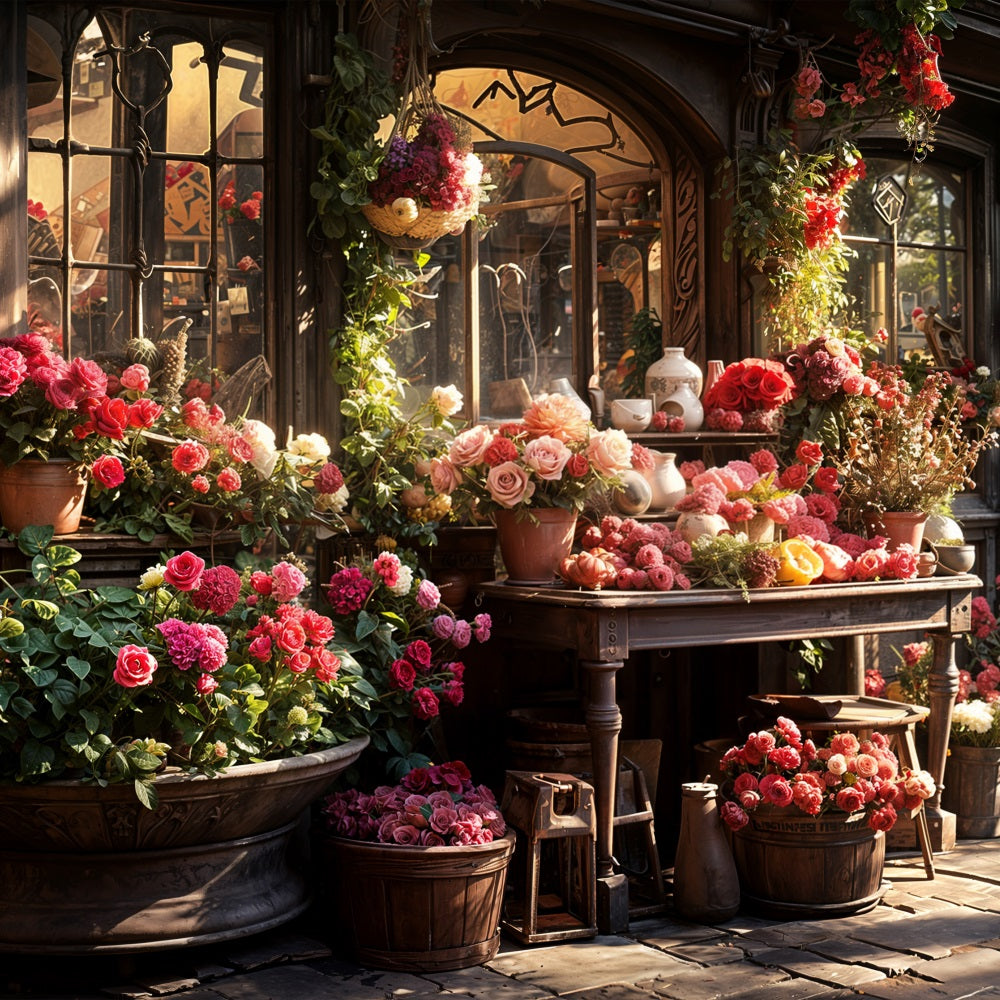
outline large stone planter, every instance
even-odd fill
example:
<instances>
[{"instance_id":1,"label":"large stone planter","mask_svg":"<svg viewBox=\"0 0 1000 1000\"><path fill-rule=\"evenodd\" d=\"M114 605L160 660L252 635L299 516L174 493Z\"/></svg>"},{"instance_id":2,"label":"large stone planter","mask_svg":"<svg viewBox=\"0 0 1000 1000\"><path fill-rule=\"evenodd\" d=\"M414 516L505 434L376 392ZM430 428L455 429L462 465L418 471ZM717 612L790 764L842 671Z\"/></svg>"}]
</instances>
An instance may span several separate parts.
<instances>
[{"instance_id":1,"label":"large stone planter","mask_svg":"<svg viewBox=\"0 0 1000 1000\"><path fill-rule=\"evenodd\" d=\"M74 954L155 950L203 944L244 936L278 926L306 910L312 890L306 875L305 811L337 775L357 760L369 740L365 736L337 747L299 757L233 767L216 779L172 773L157 778L160 806L151 812L140 805L129 785L101 787L72 780L30 786L0 786L0 952Z\"/></svg>"}]
</instances>

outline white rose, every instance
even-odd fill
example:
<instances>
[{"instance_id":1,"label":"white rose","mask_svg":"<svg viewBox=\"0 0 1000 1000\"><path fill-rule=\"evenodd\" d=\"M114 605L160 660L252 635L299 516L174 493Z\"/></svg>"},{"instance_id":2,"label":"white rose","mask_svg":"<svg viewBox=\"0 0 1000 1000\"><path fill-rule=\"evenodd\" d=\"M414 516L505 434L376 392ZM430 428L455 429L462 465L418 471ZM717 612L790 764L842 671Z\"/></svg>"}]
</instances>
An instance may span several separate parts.
<instances>
[{"instance_id":1,"label":"white rose","mask_svg":"<svg viewBox=\"0 0 1000 1000\"><path fill-rule=\"evenodd\" d=\"M449 417L453 415L461 409L463 402L463 395L453 384L446 386L438 386L433 389L430 399L433 405L442 416Z\"/></svg>"},{"instance_id":2,"label":"white rose","mask_svg":"<svg viewBox=\"0 0 1000 1000\"><path fill-rule=\"evenodd\" d=\"M325 437L317 433L297 435L288 446L288 450L291 454L300 456L314 462L328 459L331 453L330 447Z\"/></svg>"},{"instance_id":3,"label":"white rose","mask_svg":"<svg viewBox=\"0 0 1000 1000\"><path fill-rule=\"evenodd\" d=\"M149 568L140 575L139 590L151 590L163 585L165 568L162 564L158 564Z\"/></svg>"},{"instance_id":4,"label":"white rose","mask_svg":"<svg viewBox=\"0 0 1000 1000\"><path fill-rule=\"evenodd\" d=\"M262 478L269 478L273 470L277 460L276 440L274 431L267 425L260 421L251 419L245 421L241 429L242 435L251 446L253 452L250 463Z\"/></svg>"},{"instance_id":5,"label":"white rose","mask_svg":"<svg viewBox=\"0 0 1000 1000\"><path fill-rule=\"evenodd\" d=\"M599 431L590 437L586 453L589 460L603 476L611 476L631 468L631 442L624 431L617 429Z\"/></svg>"}]
</instances>

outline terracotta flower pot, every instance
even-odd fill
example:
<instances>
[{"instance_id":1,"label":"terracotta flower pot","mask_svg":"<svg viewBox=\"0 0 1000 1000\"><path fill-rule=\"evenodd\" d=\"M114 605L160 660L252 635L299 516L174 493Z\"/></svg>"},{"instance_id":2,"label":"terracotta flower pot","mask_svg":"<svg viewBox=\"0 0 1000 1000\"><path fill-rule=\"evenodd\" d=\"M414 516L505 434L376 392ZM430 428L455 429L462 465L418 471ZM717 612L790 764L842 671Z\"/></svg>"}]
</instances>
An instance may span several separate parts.
<instances>
[{"instance_id":1,"label":"terracotta flower pot","mask_svg":"<svg viewBox=\"0 0 1000 1000\"><path fill-rule=\"evenodd\" d=\"M28 525L52 525L55 535L75 533L79 528L87 486L86 468L70 461L55 459L48 461L24 459L11 466L0 465L0 521L5 529L15 534Z\"/></svg>"},{"instance_id":2,"label":"terracotta flower pot","mask_svg":"<svg viewBox=\"0 0 1000 1000\"><path fill-rule=\"evenodd\" d=\"M508 575L508 583L526 585L549 585L554 583L560 562L571 552L577 518L576 512L557 507L531 509L536 522L527 517L519 518L513 510L497 510L494 515L501 556Z\"/></svg>"}]
</instances>

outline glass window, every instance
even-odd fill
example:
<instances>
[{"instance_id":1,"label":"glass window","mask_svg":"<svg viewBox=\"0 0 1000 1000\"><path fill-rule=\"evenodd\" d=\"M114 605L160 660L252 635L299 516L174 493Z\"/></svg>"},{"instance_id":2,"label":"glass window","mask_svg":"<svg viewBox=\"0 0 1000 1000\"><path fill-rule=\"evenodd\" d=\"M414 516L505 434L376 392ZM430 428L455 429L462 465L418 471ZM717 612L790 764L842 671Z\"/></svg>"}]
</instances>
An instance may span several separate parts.
<instances>
[{"instance_id":1,"label":"glass window","mask_svg":"<svg viewBox=\"0 0 1000 1000\"><path fill-rule=\"evenodd\" d=\"M189 367L230 372L263 353L267 289L265 191L270 189L263 110L266 64L263 26L251 20L201 17L168 9L89 5L86 14L75 4L30 6L29 27L57 66L68 52L70 72L45 92L28 93L29 301L51 318L48 331L69 356L120 352L128 337L170 338L186 327Z\"/></svg>"},{"instance_id":2,"label":"glass window","mask_svg":"<svg viewBox=\"0 0 1000 1000\"><path fill-rule=\"evenodd\" d=\"M853 300L853 323L872 335L880 326L888 331L887 357L899 361L918 355L949 367L956 356L971 355L966 285L968 262L965 183L963 173L940 163L913 165L907 161L869 158L867 181L857 185L844 226L845 237L859 254L850 269L848 289ZM906 197L895 231L878 213L873 196L879 186L894 182Z\"/></svg>"}]
</instances>

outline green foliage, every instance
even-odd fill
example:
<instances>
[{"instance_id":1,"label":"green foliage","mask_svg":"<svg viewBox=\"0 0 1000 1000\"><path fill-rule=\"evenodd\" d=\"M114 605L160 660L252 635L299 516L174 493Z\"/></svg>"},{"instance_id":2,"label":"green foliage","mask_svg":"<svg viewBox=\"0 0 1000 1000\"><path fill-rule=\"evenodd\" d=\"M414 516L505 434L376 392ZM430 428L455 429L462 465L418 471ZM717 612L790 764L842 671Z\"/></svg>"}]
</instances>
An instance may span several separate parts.
<instances>
[{"instance_id":1,"label":"green foliage","mask_svg":"<svg viewBox=\"0 0 1000 1000\"><path fill-rule=\"evenodd\" d=\"M277 644L265 661L250 651L252 631L265 613L276 616L277 599L258 595L253 603L244 599L251 591L248 573L241 582L242 595L229 610L195 607L190 593L164 585L162 567L148 571L138 589L107 586L82 591L75 566L80 554L68 546L52 543L52 528L27 528L18 537L19 550L30 559L30 571L0 574L0 780L30 782L75 776L98 784L130 782L143 805L156 806L155 775L168 765L211 777L232 764L295 755L339 743L365 732L358 704L364 700L352 677L336 677L336 656L328 651L324 667L333 677L321 679L314 661L305 671L297 661L295 670ZM170 619L220 630L219 659L186 667L173 662L158 624ZM130 686L120 664L132 646L148 674Z\"/></svg>"},{"instance_id":2,"label":"green foliage","mask_svg":"<svg viewBox=\"0 0 1000 1000\"><path fill-rule=\"evenodd\" d=\"M684 567L693 585L706 584L713 586L740 590L745 601L749 604L752 572L751 563L755 553L766 552L774 546L770 543L748 541L746 534L703 535L695 539L692 545L692 561Z\"/></svg>"},{"instance_id":3,"label":"green foliage","mask_svg":"<svg viewBox=\"0 0 1000 1000\"><path fill-rule=\"evenodd\" d=\"M964 6L965 0L849 0L846 16L861 27L872 30L880 36L889 51L897 51L902 43L901 30L906 23L913 23L923 36L934 31L943 39L952 39L957 25L957 20L952 12Z\"/></svg>"},{"instance_id":4,"label":"green foliage","mask_svg":"<svg viewBox=\"0 0 1000 1000\"><path fill-rule=\"evenodd\" d=\"M659 359L663 354L662 323L655 309L645 308L635 314L631 323L631 327L626 336L626 345L632 352L627 372L622 380L622 392L626 397L639 398L645 396L645 374L650 365Z\"/></svg>"},{"instance_id":5,"label":"green foliage","mask_svg":"<svg viewBox=\"0 0 1000 1000\"><path fill-rule=\"evenodd\" d=\"M802 691L811 689L813 677L823 669L826 654L832 651L833 647L831 642L826 639L802 639L789 643L789 651L797 654L797 659L792 668L792 672Z\"/></svg>"},{"instance_id":6,"label":"green foliage","mask_svg":"<svg viewBox=\"0 0 1000 1000\"><path fill-rule=\"evenodd\" d=\"M341 390L341 414L344 420L341 467L350 493L351 514L372 534L412 539L424 544L432 542L437 522L411 520L399 497L420 478L416 466L430 455L429 438L454 432L443 416L425 408L416 417L405 410L407 383L396 371L388 351L395 337L406 335L398 327L399 312L410 304L405 290L414 277L369 227L360 207L370 201L366 188L376 176L382 150L376 139L380 120L397 110L398 101L387 79L352 35L338 34L334 71L326 97L325 125L311 132L321 143L317 180L312 185L318 220L325 236L338 241L344 260L342 325L331 334L330 353L334 378ZM427 255L413 254L416 269L426 263Z\"/></svg>"}]
</instances>

